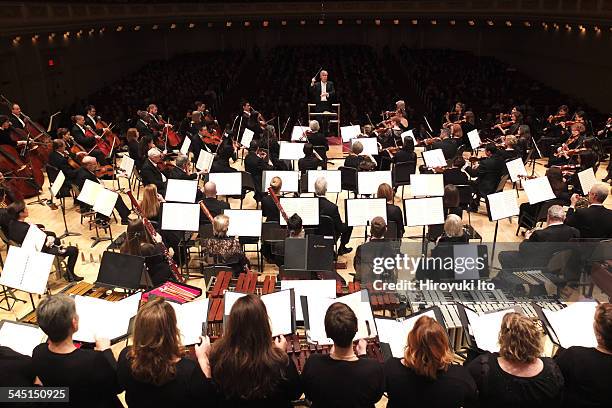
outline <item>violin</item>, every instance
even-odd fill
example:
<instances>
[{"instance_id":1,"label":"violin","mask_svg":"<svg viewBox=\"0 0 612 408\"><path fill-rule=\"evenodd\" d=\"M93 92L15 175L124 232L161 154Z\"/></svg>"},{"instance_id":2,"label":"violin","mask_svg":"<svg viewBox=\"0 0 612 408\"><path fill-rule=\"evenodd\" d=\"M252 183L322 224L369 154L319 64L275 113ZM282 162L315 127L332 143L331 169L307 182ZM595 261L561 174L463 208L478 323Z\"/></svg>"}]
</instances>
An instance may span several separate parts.
<instances>
[{"instance_id":1,"label":"violin","mask_svg":"<svg viewBox=\"0 0 612 408\"><path fill-rule=\"evenodd\" d=\"M205 127L203 130L204 135L201 135L201 140L206 144L218 145L221 143L222 139L218 131L218 130L213 128L212 131L209 127Z\"/></svg>"}]
</instances>

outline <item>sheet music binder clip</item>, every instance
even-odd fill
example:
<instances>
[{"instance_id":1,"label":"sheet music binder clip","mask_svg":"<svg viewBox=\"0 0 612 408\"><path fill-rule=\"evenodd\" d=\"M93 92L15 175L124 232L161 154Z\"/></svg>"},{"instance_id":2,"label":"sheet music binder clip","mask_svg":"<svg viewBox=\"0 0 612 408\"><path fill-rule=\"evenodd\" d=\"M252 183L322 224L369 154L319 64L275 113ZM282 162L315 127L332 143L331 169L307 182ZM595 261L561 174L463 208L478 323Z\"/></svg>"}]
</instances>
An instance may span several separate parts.
<instances>
[{"instance_id":1,"label":"sheet music binder clip","mask_svg":"<svg viewBox=\"0 0 612 408\"><path fill-rule=\"evenodd\" d=\"M121 288L129 290L137 290L141 288L142 277L145 270L145 257L123 254L117 252L105 251L102 258L98 275L95 284L100 286L112 288Z\"/></svg>"}]
</instances>

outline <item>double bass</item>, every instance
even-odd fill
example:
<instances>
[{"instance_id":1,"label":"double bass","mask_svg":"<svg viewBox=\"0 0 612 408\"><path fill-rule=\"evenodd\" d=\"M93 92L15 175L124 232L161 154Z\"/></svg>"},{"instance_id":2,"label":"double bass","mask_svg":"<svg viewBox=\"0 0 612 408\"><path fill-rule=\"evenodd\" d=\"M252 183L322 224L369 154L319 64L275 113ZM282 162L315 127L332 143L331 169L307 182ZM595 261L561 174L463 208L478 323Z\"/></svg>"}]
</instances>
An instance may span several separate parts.
<instances>
[{"instance_id":1,"label":"double bass","mask_svg":"<svg viewBox=\"0 0 612 408\"><path fill-rule=\"evenodd\" d=\"M32 197L38 194L40 183L37 187L34 175L30 167L21 160L15 148L7 145L0 145L0 171L3 175L4 180L2 183L2 187L11 192L15 199L20 199ZM6 205L10 204L10 196L5 190L0 196L1 202Z\"/></svg>"}]
</instances>

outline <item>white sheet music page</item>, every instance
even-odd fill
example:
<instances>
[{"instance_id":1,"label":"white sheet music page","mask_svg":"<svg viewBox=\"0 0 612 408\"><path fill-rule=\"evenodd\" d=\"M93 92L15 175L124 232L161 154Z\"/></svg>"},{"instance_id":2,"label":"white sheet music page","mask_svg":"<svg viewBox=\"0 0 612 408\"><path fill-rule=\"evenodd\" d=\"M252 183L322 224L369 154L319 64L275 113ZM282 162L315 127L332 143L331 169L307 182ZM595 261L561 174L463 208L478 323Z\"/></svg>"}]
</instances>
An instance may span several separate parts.
<instances>
[{"instance_id":1,"label":"white sheet music page","mask_svg":"<svg viewBox=\"0 0 612 408\"><path fill-rule=\"evenodd\" d=\"M413 328L417 320L422 316L427 316L436 319L433 309L416 316L399 321L390 319L385 319L375 318L379 338L380 342L389 344L393 357L399 358L403 358L403 357L408 335Z\"/></svg>"},{"instance_id":2,"label":"white sheet music page","mask_svg":"<svg viewBox=\"0 0 612 408\"><path fill-rule=\"evenodd\" d=\"M232 308L235 302L240 298L244 296L246 296L246 294L237 292L227 291L226 291L224 295L224 316L229 316Z\"/></svg>"},{"instance_id":3,"label":"white sheet music page","mask_svg":"<svg viewBox=\"0 0 612 408\"><path fill-rule=\"evenodd\" d=\"M129 178L132 175L135 163L134 159L125 154L124 154L121 160L120 169L124 171L125 172L125 176Z\"/></svg>"},{"instance_id":4,"label":"white sheet music page","mask_svg":"<svg viewBox=\"0 0 612 408\"><path fill-rule=\"evenodd\" d=\"M319 225L319 197L310 197L288 198L282 197L278 200L289 218L296 213L302 218L302 224L306 226L315 225ZM280 219L280 225L287 225L283 217L282 216Z\"/></svg>"},{"instance_id":5,"label":"white sheet music page","mask_svg":"<svg viewBox=\"0 0 612 408\"><path fill-rule=\"evenodd\" d=\"M201 149L196 164L196 169L200 171L205 170L209 172L213 162L215 156L214 154L207 151Z\"/></svg>"},{"instance_id":6,"label":"white sheet music page","mask_svg":"<svg viewBox=\"0 0 612 408\"><path fill-rule=\"evenodd\" d=\"M294 126L292 130L291 139L291 141L306 141L307 139L306 132L310 130L311 129L307 126Z\"/></svg>"},{"instance_id":7,"label":"white sheet music page","mask_svg":"<svg viewBox=\"0 0 612 408\"><path fill-rule=\"evenodd\" d=\"M162 230L189 231L198 231L199 229L200 208L199 204L171 203L162 203Z\"/></svg>"},{"instance_id":8,"label":"white sheet music page","mask_svg":"<svg viewBox=\"0 0 612 408\"><path fill-rule=\"evenodd\" d=\"M308 192L312 193L316 192L314 188L316 180L321 177L325 178L327 182L327 193L336 193L341 192L341 172L338 170L308 170L307 174L308 180Z\"/></svg>"},{"instance_id":9,"label":"white sheet music page","mask_svg":"<svg viewBox=\"0 0 612 408\"><path fill-rule=\"evenodd\" d=\"M524 180L522 184L525 192L528 198L530 204L534 204L553 199L557 198L556 197L551 187L550 182L546 176L536 178Z\"/></svg>"},{"instance_id":10,"label":"white sheet music page","mask_svg":"<svg viewBox=\"0 0 612 408\"><path fill-rule=\"evenodd\" d=\"M471 310L466 308L465 311L470 325L471 331L478 347L483 350L491 352L498 352L499 350L498 338L501 327L502 320L505 314L515 312L514 308L480 315Z\"/></svg>"},{"instance_id":11,"label":"white sheet music page","mask_svg":"<svg viewBox=\"0 0 612 408\"><path fill-rule=\"evenodd\" d=\"M251 210L225 209L223 213L229 217L229 223L227 235L233 237L260 237L262 229L262 210Z\"/></svg>"},{"instance_id":12,"label":"white sheet music page","mask_svg":"<svg viewBox=\"0 0 612 408\"><path fill-rule=\"evenodd\" d=\"M506 162L506 166L508 170L510 178L512 182L516 182L520 180L520 176L527 176L527 171L521 157L513 160Z\"/></svg>"},{"instance_id":13,"label":"white sheet music page","mask_svg":"<svg viewBox=\"0 0 612 408\"><path fill-rule=\"evenodd\" d=\"M351 125L349 126L342 126L340 129L341 134L343 143L348 143L351 139L356 138L361 134L361 130L359 125Z\"/></svg>"},{"instance_id":14,"label":"white sheet music page","mask_svg":"<svg viewBox=\"0 0 612 408\"><path fill-rule=\"evenodd\" d=\"M207 322L207 317L209 305L209 298L205 298L182 304L180 304L173 302L169 302L174 309L177 319L177 325L181 338L181 343L185 346L191 345L199 343L199 339L202 334L202 324Z\"/></svg>"},{"instance_id":15,"label":"white sheet music page","mask_svg":"<svg viewBox=\"0 0 612 408\"><path fill-rule=\"evenodd\" d=\"M363 148L362 154L373 156L378 155L378 141L376 137L369 137L365 138L363 137L361 138L357 138L351 139L351 148L354 143L359 142L362 144Z\"/></svg>"},{"instance_id":16,"label":"white sheet music page","mask_svg":"<svg viewBox=\"0 0 612 408\"><path fill-rule=\"evenodd\" d=\"M242 194L242 174L239 172L232 172L228 173L210 173L208 176L208 180L215 183L218 195L226 196L233 195L238 195Z\"/></svg>"},{"instance_id":17,"label":"white sheet music page","mask_svg":"<svg viewBox=\"0 0 612 408\"><path fill-rule=\"evenodd\" d=\"M597 347L597 342L593 328L594 319L597 302L585 301L580 301L572 304L563 309L556 311L551 311L543 308L542 311L548 320L559 340L561 346L566 349L572 346L593 347Z\"/></svg>"},{"instance_id":18,"label":"white sheet music page","mask_svg":"<svg viewBox=\"0 0 612 408\"><path fill-rule=\"evenodd\" d=\"M4 319L0 328L0 346L7 347L18 353L25 355L32 356L33 349L38 345L45 341L46 337L45 333L37 326L29 324L22 324Z\"/></svg>"},{"instance_id":19,"label":"white sheet music page","mask_svg":"<svg viewBox=\"0 0 612 408\"><path fill-rule=\"evenodd\" d=\"M195 202L198 184L197 180L168 179L167 184L165 198L166 201L173 202L194 203Z\"/></svg>"},{"instance_id":20,"label":"white sheet music page","mask_svg":"<svg viewBox=\"0 0 612 408\"><path fill-rule=\"evenodd\" d=\"M304 147L304 143L293 143L284 141L280 141L280 145L279 160L298 160L305 157L303 150Z\"/></svg>"},{"instance_id":21,"label":"white sheet music page","mask_svg":"<svg viewBox=\"0 0 612 408\"><path fill-rule=\"evenodd\" d=\"M413 196L444 196L444 185L443 174L414 174L410 176L411 192Z\"/></svg>"},{"instance_id":22,"label":"white sheet music page","mask_svg":"<svg viewBox=\"0 0 612 408\"><path fill-rule=\"evenodd\" d=\"M118 302L111 302L106 300L85 296L74 295L77 315L79 316L79 329L72 337L77 341L91 343L95 342L97 337L111 340L124 336L128 333L130 319L136 315L141 297L141 293L137 293Z\"/></svg>"},{"instance_id":23,"label":"white sheet music page","mask_svg":"<svg viewBox=\"0 0 612 408\"><path fill-rule=\"evenodd\" d=\"M47 237L47 235L34 224L30 224L26 235L22 243L21 248L32 251L40 252L44 247Z\"/></svg>"},{"instance_id":24,"label":"white sheet music page","mask_svg":"<svg viewBox=\"0 0 612 408\"><path fill-rule=\"evenodd\" d=\"M358 194L376 194L380 184L386 183L392 187L392 178L391 171L373 171L371 172L358 172Z\"/></svg>"},{"instance_id":25,"label":"white sheet music page","mask_svg":"<svg viewBox=\"0 0 612 408\"><path fill-rule=\"evenodd\" d=\"M335 300L337 301L346 304L355 312L358 320L358 330L354 339L355 340L371 338L378 334L376 328L374 317L371 307L368 293L366 289L362 289L360 292L356 292L352 294L343 296Z\"/></svg>"},{"instance_id":26,"label":"white sheet music page","mask_svg":"<svg viewBox=\"0 0 612 408\"><path fill-rule=\"evenodd\" d=\"M385 222L387 221L386 200L383 198L375 198L371 199L347 199L345 202L347 207L346 211L347 215L346 223L350 226L366 226L375 217L379 216L384 218Z\"/></svg>"},{"instance_id":27,"label":"white sheet music page","mask_svg":"<svg viewBox=\"0 0 612 408\"><path fill-rule=\"evenodd\" d=\"M77 198L77 200L81 201L89 205L93 206L95 204L98 194L105 188L100 184L94 182L90 180L86 180Z\"/></svg>"},{"instance_id":28,"label":"white sheet music page","mask_svg":"<svg viewBox=\"0 0 612 408\"><path fill-rule=\"evenodd\" d=\"M12 288L35 294L45 294L47 283L54 259L54 255L33 251L18 247L10 246L7 255L2 272L0 276L0 284Z\"/></svg>"},{"instance_id":29,"label":"white sheet music page","mask_svg":"<svg viewBox=\"0 0 612 408\"><path fill-rule=\"evenodd\" d=\"M293 289L288 289L260 296L265 305L270 322L272 337L291 334L293 333L293 314L294 312L291 301L293 293Z\"/></svg>"},{"instance_id":30,"label":"white sheet music page","mask_svg":"<svg viewBox=\"0 0 612 408\"><path fill-rule=\"evenodd\" d=\"M242 136L240 142L241 145L247 148L249 148L250 145L254 135L254 133L251 129L245 128Z\"/></svg>"},{"instance_id":31,"label":"white sheet music page","mask_svg":"<svg viewBox=\"0 0 612 408\"><path fill-rule=\"evenodd\" d=\"M432 197L430 198L408 199L404 200L406 226L423 226L428 225L443 224L445 220L444 217L443 204L442 197Z\"/></svg>"},{"instance_id":32,"label":"white sheet music page","mask_svg":"<svg viewBox=\"0 0 612 408\"><path fill-rule=\"evenodd\" d=\"M180 149L180 153L184 155L186 155L188 154L191 143L191 139L187 136L185 136L182 144Z\"/></svg>"},{"instance_id":33,"label":"white sheet music page","mask_svg":"<svg viewBox=\"0 0 612 408\"><path fill-rule=\"evenodd\" d=\"M443 153L442 149L436 149L430 150L423 151L423 158L426 166L430 168L445 167L447 163Z\"/></svg>"},{"instance_id":34,"label":"white sheet music page","mask_svg":"<svg viewBox=\"0 0 612 408\"><path fill-rule=\"evenodd\" d=\"M514 216L519 214L519 208L516 191L513 189L507 190L488 195L487 198L489 203L489 207L491 215L491 220L493 221Z\"/></svg>"},{"instance_id":35,"label":"white sheet music page","mask_svg":"<svg viewBox=\"0 0 612 408\"><path fill-rule=\"evenodd\" d=\"M93 211L104 215L108 217L111 216L117 200L119 199L118 193L112 191L104 188L99 191L96 200L93 206Z\"/></svg>"},{"instance_id":36,"label":"white sheet music page","mask_svg":"<svg viewBox=\"0 0 612 408\"><path fill-rule=\"evenodd\" d=\"M60 170L56 177L56 178L50 188L53 195L53 197L57 197L58 194L64 183L66 178L65 177L64 173Z\"/></svg>"},{"instance_id":37,"label":"white sheet music page","mask_svg":"<svg viewBox=\"0 0 612 408\"><path fill-rule=\"evenodd\" d=\"M467 133L468 138L471 146L473 150L477 149L479 148L481 144L481 140L479 135L478 130L475 129Z\"/></svg>"},{"instance_id":38,"label":"white sheet music page","mask_svg":"<svg viewBox=\"0 0 612 408\"><path fill-rule=\"evenodd\" d=\"M581 187L584 195L587 195L590 191L593 185L597 183L597 180L595 176L594 172L592 168L588 168L588 169L578 172L578 176Z\"/></svg>"},{"instance_id":39,"label":"white sheet music page","mask_svg":"<svg viewBox=\"0 0 612 408\"><path fill-rule=\"evenodd\" d=\"M407 136L411 137L413 141L415 146L417 145L417 142L412 129L402 132L400 136L402 140Z\"/></svg>"},{"instance_id":40,"label":"white sheet music page","mask_svg":"<svg viewBox=\"0 0 612 408\"><path fill-rule=\"evenodd\" d=\"M262 182L262 191L266 191L269 186L271 181L273 177L279 177L282 181L281 192L299 192L299 181L300 171L290 171L268 170L263 171L264 176Z\"/></svg>"},{"instance_id":41,"label":"white sheet music page","mask_svg":"<svg viewBox=\"0 0 612 408\"><path fill-rule=\"evenodd\" d=\"M324 298L331 299L336 298L336 280L281 280L281 290L293 289L295 294L295 302L296 320L300 321L304 320L300 298L303 296L310 296L318 298Z\"/></svg>"}]
</instances>

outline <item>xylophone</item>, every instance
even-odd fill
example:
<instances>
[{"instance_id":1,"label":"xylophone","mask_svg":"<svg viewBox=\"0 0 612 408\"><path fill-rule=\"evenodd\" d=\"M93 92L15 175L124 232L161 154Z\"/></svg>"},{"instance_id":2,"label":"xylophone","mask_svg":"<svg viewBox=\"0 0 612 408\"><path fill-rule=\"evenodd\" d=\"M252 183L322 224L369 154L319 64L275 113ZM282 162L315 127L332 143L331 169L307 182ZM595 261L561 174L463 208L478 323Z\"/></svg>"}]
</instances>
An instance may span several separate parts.
<instances>
[{"instance_id":1,"label":"xylophone","mask_svg":"<svg viewBox=\"0 0 612 408\"><path fill-rule=\"evenodd\" d=\"M405 301L402 301L401 295L395 292L379 291L374 290L371 284L364 286L357 282L350 282L346 285L342 285L338 280L336 283L336 291L337 297L357 292L364 288L368 289L372 310L382 312L384 314L388 311L392 317L398 317L405 314Z\"/></svg>"}]
</instances>

